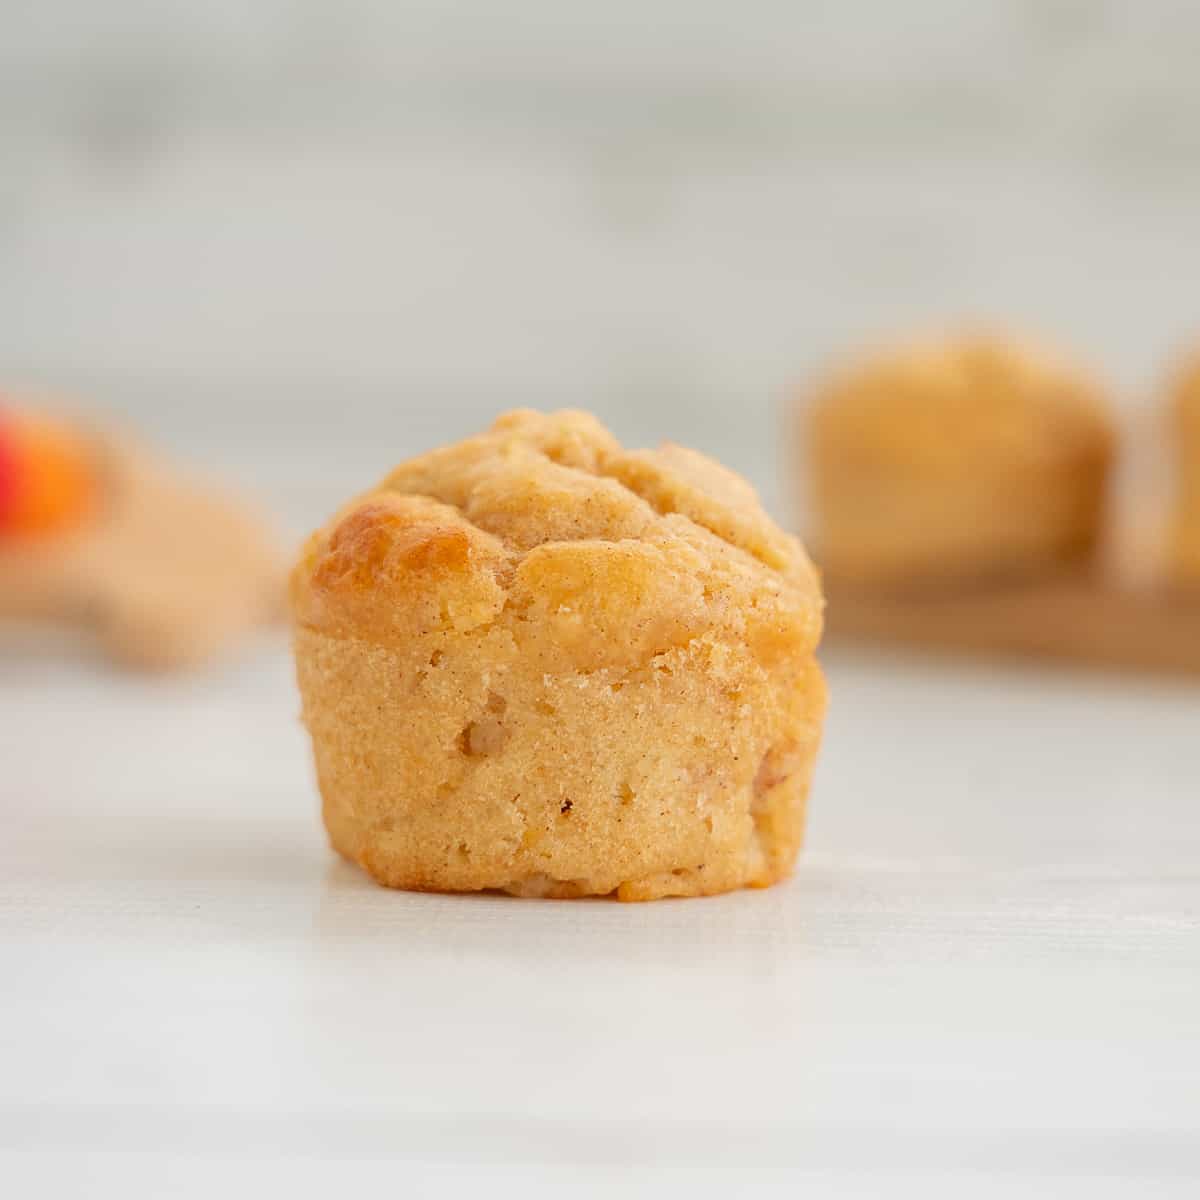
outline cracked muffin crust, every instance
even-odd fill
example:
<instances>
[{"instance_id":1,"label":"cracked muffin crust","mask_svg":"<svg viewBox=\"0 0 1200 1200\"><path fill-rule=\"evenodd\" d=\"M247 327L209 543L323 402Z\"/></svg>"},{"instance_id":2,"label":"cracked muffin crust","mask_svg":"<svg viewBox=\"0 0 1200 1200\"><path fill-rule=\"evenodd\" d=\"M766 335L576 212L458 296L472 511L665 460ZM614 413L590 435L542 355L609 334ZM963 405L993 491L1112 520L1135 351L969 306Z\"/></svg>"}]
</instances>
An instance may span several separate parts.
<instances>
[{"instance_id":1,"label":"cracked muffin crust","mask_svg":"<svg viewBox=\"0 0 1200 1200\"><path fill-rule=\"evenodd\" d=\"M807 414L807 450L817 544L813 550L823 570L850 582L901 583L1022 573L1089 557L1099 539L1116 434L1100 389L1081 371L1020 343L980 334L919 343L873 356L827 382Z\"/></svg>"},{"instance_id":2,"label":"cracked muffin crust","mask_svg":"<svg viewBox=\"0 0 1200 1200\"><path fill-rule=\"evenodd\" d=\"M516 412L501 416L489 432L406 462L310 538L291 578L297 670L329 835L335 848L388 887L445 891L498 889L521 895L565 897L614 894L628 901L771 885L790 871L800 846L805 803L825 710L825 685L814 655L822 624L820 584L802 547L767 518L748 484L713 461L681 447L626 452L589 414Z\"/></svg>"}]
</instances>

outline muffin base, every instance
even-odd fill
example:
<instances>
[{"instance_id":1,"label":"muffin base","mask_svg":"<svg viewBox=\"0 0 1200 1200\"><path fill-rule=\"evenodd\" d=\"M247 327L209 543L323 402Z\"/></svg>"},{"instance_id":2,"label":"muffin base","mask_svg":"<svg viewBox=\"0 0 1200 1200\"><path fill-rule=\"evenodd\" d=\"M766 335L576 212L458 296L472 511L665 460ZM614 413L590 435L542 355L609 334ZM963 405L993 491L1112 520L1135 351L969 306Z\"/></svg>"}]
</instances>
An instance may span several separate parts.
<instances>
[{"instance_id":1,"label":"muffin base","mask_svg":"<svg viewBox=\"0 0 1200 1200\"><path fill-rule=\"evenodd\" d=\"M425 645L400 648L300 628L296 635L296 655L306 723L312 735L325 824L333 847L386 887L435 892L501 891L521 896L565 898L612 895L627 901L710 894L771 884L789 874L801 845L805 804L825 706L825 684L814 659L797 664L795 688L782 693L749 658L706 636L666 651L639 668L545 675L516 651L507 629L490 628L440 652ZM395 736L419 712L423 736Z\"/></svg>"}]
</instances>

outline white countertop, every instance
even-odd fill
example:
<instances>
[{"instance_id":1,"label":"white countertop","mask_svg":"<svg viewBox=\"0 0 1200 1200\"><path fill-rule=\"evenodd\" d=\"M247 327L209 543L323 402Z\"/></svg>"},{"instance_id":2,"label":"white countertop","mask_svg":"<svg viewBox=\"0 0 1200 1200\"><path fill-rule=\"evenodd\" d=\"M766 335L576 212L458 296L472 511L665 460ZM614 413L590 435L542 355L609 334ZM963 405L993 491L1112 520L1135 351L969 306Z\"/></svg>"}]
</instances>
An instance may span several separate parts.
<instances>
[{"instance_id":1,"label":"white countertop","mask_svg":"<svg viewBox=\"0 0 1200 1200\"><path fill-rule=\"evenodd\" d=\"M248 661L188 680L146 681L34 656L0 662L4 747L0 803L0 1174L20 1183L9 1195L207 1195L232 1180L309 1195L389 1177L445 1194L449 1163L462 1187L604 1195L631 1186L721 1190L719 1167L752 1164L848 1195L1196 1195L1200 1168L1200 688L827 653L834 702L812 806L810 845L792 882L770 891L638 906L387 893L333 858L324 845L283 641L263 644Z\"/></svg>"}]
</instances>

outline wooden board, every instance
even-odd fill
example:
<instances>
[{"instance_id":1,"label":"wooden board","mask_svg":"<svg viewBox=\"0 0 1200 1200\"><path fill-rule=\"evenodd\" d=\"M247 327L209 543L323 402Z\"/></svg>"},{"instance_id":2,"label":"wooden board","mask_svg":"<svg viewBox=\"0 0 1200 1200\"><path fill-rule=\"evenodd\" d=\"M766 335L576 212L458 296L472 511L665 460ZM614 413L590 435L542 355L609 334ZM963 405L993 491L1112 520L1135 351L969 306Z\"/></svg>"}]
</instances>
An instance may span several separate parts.
<instances>
[{"instance_id":1,"label":"wooden board","mask_svg":"<svg viewBox=\"0 0 1200 1200\"><path fill-rule=\"evenodd\" d=\"M949 653L1012 656L1038 660L1056 660L1107 669L1200 675L1200 598L1110 581L1087 572L1022 583L948 592L899 595L867 591L826 580L828 638Z\"/></svg>"}]
</instances>

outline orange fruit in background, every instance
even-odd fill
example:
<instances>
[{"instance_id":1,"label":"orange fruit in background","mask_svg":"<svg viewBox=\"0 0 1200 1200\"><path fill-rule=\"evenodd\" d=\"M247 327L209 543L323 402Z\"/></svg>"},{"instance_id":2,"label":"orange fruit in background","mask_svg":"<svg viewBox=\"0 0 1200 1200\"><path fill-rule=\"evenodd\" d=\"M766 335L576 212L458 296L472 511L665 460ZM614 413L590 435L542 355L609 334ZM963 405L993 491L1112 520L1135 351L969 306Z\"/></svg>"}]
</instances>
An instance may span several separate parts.
<instances>
[{"instance_id":1,"label":"orange fruit in background","mask_svg":"<svg viewBox=\"0 0 1200 1200\"><path fill-rule=\"evenodd\" d=\"M29 413L0 409L0 536L40 536L68 530L84 522L96 506L98 488L93 457L86 440L66 424Z\"/></svg>"}]
</instances>

